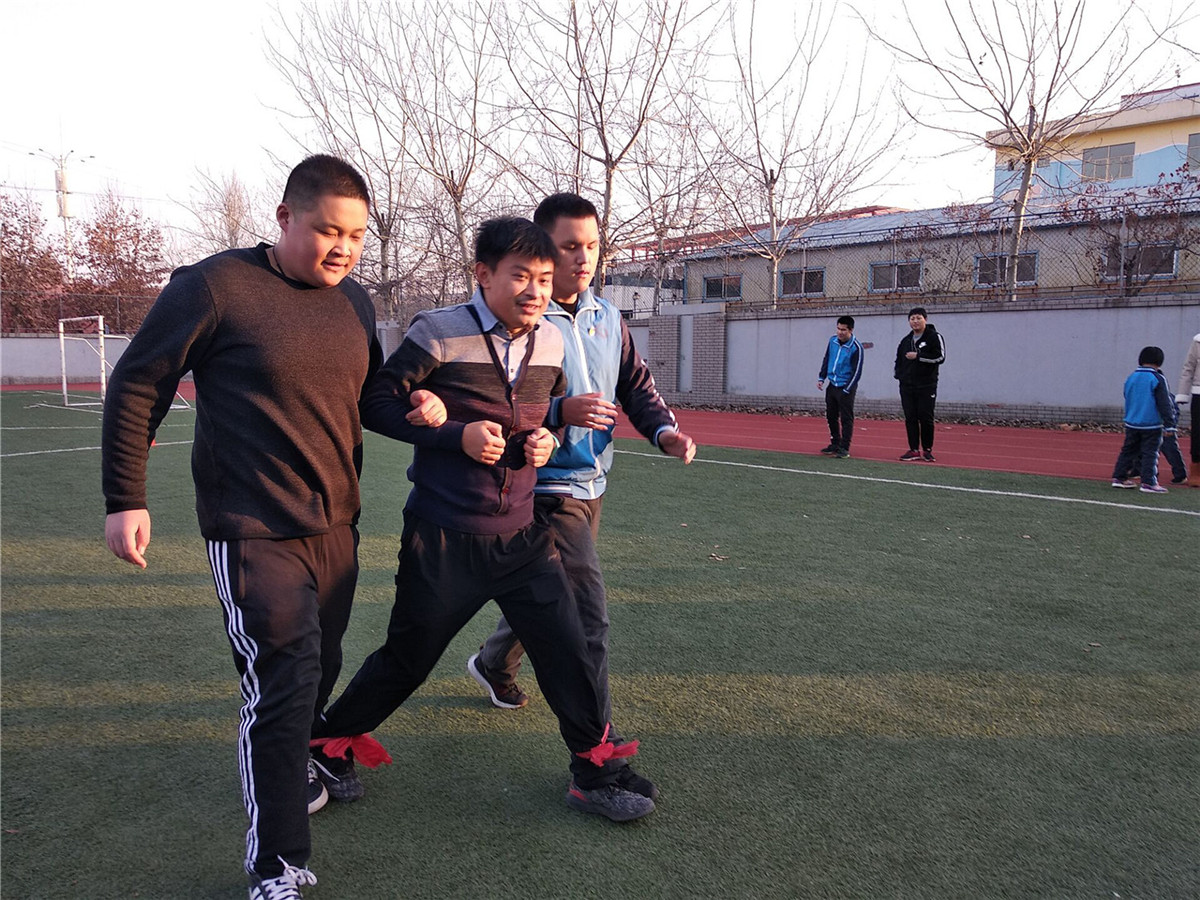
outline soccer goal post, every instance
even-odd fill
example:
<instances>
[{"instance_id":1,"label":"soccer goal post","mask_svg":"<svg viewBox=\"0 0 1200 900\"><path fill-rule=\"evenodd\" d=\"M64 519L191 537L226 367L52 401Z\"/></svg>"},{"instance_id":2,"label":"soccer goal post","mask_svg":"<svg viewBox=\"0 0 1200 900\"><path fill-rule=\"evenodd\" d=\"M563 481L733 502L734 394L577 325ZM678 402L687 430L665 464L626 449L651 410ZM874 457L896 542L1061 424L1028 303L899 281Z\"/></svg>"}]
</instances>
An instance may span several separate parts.
<instances>
[{"instance_id":1,"label":"soccer goal post","mask_svg":"<svg viewBox=\"0 0 1200 900\"><path fill-rule=\"evenodd\" d=\"M106 335L104 315L59 318L58 323L62 403L64 407L103 407L107 391L108 377L112 369L106 355L106 341L130 341L126 335ZM99 385L99 399L71 397L68 386L69 345L82 344L90 351L86 358L95 359ZM191 405L177 392L170 408L175 409L188 409ZM91 367L84 363L84 372Z\"/></svg>"}]
</instances>

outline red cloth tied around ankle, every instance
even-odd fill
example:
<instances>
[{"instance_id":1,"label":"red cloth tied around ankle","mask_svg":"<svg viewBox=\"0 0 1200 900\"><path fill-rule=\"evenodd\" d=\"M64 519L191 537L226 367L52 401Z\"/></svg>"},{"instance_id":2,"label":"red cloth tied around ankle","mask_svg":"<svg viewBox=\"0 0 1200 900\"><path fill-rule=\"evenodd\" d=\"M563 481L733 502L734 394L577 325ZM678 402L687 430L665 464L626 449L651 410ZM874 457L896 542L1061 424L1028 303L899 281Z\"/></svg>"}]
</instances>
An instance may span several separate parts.
<instances>
[{"instance_id":1,"label":"red cloth tied around ankle","mask_svg":"<svg viewBox=\"0 0 1200 900\"><path fill-rule=\"evenodd\" d=\"M599 744L587 751L577 753L576 755L591 762L598 767L602 767L608 760L613 759L631 757L637 753L639 742L635 740L618 746L607 740L611 727L611 722L605 728Z\"/></svg>"},{"instance_id":2,"label":"red cloth tied around ankle","mask_svg":"<svg viewBox=\"0 0 1200 900\"><path fill-rule=\"evenodd\" d=\"M348 751L353 751L354 759L369 768L375 768L382 764L391 764L393 760L384 747L375 739L366 733L351 736L315 739L310 742L311 747L321 749L328 757L346 759Z\"/></svg>"}]
</instances>

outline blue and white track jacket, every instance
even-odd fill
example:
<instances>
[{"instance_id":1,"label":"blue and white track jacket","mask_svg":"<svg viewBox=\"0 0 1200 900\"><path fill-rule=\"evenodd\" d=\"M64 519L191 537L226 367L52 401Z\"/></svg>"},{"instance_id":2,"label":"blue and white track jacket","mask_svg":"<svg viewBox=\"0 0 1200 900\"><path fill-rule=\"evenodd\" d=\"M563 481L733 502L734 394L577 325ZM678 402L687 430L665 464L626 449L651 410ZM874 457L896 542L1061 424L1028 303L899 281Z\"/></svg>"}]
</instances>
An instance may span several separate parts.
<instances>
[{"instance_id":1,"label":"blue and white track jacket","mask_svg":"<svg viewBox=\"0 0 1200 900\"><path fill-rule=\"evenodd\" d=\"M1160 370L1150 366L1139 366L1126 380L1124 387L1125 408L1124 423L1127 428L1138 430L1149 430L1174 427L1176 418L1169 387Z\"/></svg>"},{"instance_id":2,"label":"blue and white track jacket","mask_svg":"<svg viewBox=\"0 0 1200 900\"><path fill-rule=\"evenodd\" d=\"M819 374L818 379L824 381L827 377L830 384L848 393L855 389L862 375L863 349L857 338L853 336L843 345L835 334L829 340Z\"/></svg>"},{"instance_id":3,"label":"blue and white track jacket","mask_svg":"<svg viewBox=\"0 0 1200 900\"><path fill-rule=\"evenodd\" d=\"M543 318L554 324L563 335L567 397L597 392L606 399L617 402L638 431L655 445L664 430L678 430L675 417L657 391L652 374L634 346L626 324L615 306L587 290L579 293L574 317L552 300ZM581 500L602 497L613 456L612 431L569 426L563 432L562 443L547 465L538 470L537 493L570 495ZM560 397L552 400L548 421L551 426L562 426Z\"/></svg>"}]
</instances>

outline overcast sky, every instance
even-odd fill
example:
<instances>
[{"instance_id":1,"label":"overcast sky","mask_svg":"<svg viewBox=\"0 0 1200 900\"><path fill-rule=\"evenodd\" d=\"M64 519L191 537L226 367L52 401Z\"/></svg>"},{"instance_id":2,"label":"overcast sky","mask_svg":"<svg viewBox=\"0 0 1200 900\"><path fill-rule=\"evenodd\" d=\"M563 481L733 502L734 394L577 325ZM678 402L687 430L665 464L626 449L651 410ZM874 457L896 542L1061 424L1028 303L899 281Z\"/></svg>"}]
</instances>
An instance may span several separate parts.
<instances>
[{"instance_id":1,"label":"overcast sky","mask_svg":"<svg viewBox=\"0 0 1200 900\"><path fill-rule=\"evenodd\" d=\"M289 106L290 95L264 57L264 35L276 30L276 4L288 10L291 0L207 0L193 5L139 0L30 0L9 6L0 43L0 81L5 87L5 107L0 136L0 184L38 191L53 214L55 158L66 154L75 215L86 215L90 197L112 186L162 222L187 223L188 215L180 204L188 199L198 167L218 173L236 170L247 185L265 184L275 172L268 149L291 161L303 154L287 136L276 108ZM909 158L889 185L861 201L920 208L985 198L991 191L991 155L979 148L960 153L961 143L943 134L917 130L901 151ZM791 0L759 0L762 8L795 9ZM1117 0L1093 3L1095 14L1121 7ZM863 3L873 14L896 8L894 3L878 5ZM1182 80L1200 81L1195 67Z\"/></svg>"}]
</instances>

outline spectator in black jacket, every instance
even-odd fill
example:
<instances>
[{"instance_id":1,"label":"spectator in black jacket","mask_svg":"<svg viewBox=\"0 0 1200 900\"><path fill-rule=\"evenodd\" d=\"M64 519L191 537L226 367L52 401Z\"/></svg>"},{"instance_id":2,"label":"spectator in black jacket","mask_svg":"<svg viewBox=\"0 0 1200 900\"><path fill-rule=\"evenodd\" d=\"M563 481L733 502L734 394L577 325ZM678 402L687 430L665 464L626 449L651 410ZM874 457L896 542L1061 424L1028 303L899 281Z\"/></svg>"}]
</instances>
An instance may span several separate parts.
<instances>
[{"instance_id":1,"label":"spectator in black jacket","mask_svg":"<svg viewBox=\"0 0 1200 900\"><path fill-rule=\"evenodd\" d=\"M933 326L927 322L927 312L922 306L910 310L908 318L911 330L898 344L893 376L899 381L900 396L905 419L909 449L899 458L903 461L935 461L932 450L934 438L934 419L939 369L945 358L944 341Z\"/></svg>"}]
</instances>

